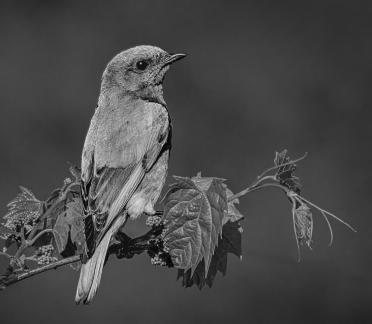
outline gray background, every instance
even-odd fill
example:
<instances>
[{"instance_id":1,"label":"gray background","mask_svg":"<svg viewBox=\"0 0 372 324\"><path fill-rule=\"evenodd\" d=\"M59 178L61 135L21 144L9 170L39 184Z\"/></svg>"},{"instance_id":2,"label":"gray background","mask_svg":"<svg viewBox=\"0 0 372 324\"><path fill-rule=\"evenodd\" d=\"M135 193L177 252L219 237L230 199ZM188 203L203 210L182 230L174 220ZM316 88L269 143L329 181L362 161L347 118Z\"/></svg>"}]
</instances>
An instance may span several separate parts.
<instances>
[{"instance_id":1,"label":"gray background","mask_svg":"<svg viewBox=\"0 0 372 324\"><path fill-rule=\"evenodd\" d=\"M189 57L172 68L165 82L166 98L174 125L173 149L169 174L193 175L200 171L205 175L225 177L234 191L240 190L265 168L271 165L274 151L287 147L294 157L309 151L309 157L300 166L299 174L304 184L304 195L353 224L359 231L356 235L334 221L335 242L332 248L327 248L328 236L326 224L320 215L315 216L313 252L303 250L303 261L298 265L288 200L276 190L254 193L243 199L240 208L245 215L244 254L242 262L230 256L227 277L218 276L214 287L200 292L195 288L183 289L175 280L175 271L151 266L146 255L127 261L111 260L105 269L102 285L94 304L88 307L76 307L73 301L78 274L69 268L51 271L0 292L0 322L5 323L227 323L366 323L371 318L371 204L370 191L372 155L370 151L371 135L372 6L368 2L323 0L319 1L122 1L87 2L65 1L2 1L0 12L0 146L1 154L0 211L4 215L6 203L16 194L19 183L31 188L42 199L67 176L68 161L78 163L86 131L97 100L101 74L108 60L120 50L139 44L153 44L174 52L189 52ZM143 224L131 224L129 233L144 231Z\"/></svg>"}]
</instances>

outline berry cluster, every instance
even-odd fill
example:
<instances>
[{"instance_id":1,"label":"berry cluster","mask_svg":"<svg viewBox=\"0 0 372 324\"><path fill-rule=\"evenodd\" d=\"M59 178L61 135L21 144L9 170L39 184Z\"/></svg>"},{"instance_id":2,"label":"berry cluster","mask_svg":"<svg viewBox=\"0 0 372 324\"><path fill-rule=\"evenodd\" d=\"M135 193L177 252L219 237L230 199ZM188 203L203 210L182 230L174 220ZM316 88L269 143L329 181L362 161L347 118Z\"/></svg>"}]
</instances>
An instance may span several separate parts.
<instances>
[{"instance_id":1,"label":"berry cluster","mask_svg":"<svg viewBox=\"0 0 372 324\"><path fill-rule=\"evenodd\" d=\"M157 216L149 216L146 220L146 225L150 227L155 226L159 226L161 222L161 217Z\"/></svg>"},{"instance_id":2,"label":"berry cluster","mask_svg":"<svg viewBox=\"0 0 372 324\"><path fill-rule=\"evenodd\" d=\"M58 260L56 257L52 256L53 250L54 252L54 248L51 244L50 244L39 247L37 253L37 263L40 265L45 265L58 261Z\"/></svg>"},{"instance_id":3,"label":"berry cluster","mask_svg":"<svg viewBox=\"0 0 372 324\"><path fill-rule=\"evenodd\" d=\"M159 254L156 255L151 258L151 263L152 265L167 266L167 263L161 258Z\"/></svg>"}]
</instances>

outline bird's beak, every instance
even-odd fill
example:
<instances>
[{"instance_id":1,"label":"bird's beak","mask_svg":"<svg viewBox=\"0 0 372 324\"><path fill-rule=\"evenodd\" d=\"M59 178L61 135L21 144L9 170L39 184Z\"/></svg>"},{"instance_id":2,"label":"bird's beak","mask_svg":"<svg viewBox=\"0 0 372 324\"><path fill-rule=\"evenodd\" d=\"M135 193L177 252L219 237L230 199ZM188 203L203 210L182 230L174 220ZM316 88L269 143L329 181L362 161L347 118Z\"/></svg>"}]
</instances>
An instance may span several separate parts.
<instances>
[{"instance_id":1,"label":"bird's beak","mask_svg":"<svg viewBox=\"0 0 372 324\"><path fill-rule=\"evenodd\" d=\"M174 54L171 53L169 57L164 61L163 66L166 66L171 64L187 56L187 55L182 53Z\"/></svg>"}]
</instances>

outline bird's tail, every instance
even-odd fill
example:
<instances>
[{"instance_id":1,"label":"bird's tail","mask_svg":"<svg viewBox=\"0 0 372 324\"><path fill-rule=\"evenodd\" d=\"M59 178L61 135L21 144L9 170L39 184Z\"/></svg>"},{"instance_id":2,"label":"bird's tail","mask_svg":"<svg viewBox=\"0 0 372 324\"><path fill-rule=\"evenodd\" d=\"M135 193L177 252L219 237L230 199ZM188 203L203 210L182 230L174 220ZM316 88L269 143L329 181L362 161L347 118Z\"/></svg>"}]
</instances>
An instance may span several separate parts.
<instances>
[{"instance_id":1,"label":"bird's tail","mask_svg":"<svg viewBox=\"0 0 372 324\"><path fill-rule=\"evenodd\" d=\"M88 261L87 263L83 264L80 271L80 275L75 298L75 302L79 305L82 301L85 304L89 304L95 296L99 286L106 257L106 255L111 238L113 232L108 231L103 238L96 249L92 257Z\"/></svg>"}]
</instances>

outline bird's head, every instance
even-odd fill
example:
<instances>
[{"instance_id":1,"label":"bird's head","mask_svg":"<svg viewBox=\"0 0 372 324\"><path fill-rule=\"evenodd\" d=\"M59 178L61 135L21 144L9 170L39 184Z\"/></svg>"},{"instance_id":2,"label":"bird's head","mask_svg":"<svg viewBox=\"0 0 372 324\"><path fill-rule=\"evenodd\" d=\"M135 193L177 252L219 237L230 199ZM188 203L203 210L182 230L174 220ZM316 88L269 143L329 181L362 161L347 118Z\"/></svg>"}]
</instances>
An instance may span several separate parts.
<instances>
[{"instance_id":1,"label":"bird's head","mask_svg":"<svg viewBox=\"0 0 372 324\"><path fill-rule=\"evenodd\" d=\"M186 56L185 54L171 54L155 46L148 46L142 45L125 50L114 57L108 64L103 74L102 81L101 91L118 91L124 95L127 95L164 104L162 84L166 73L169 69L170 64Z\"/></svg>"}]
</instances>

